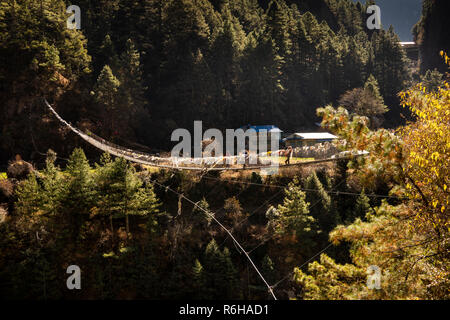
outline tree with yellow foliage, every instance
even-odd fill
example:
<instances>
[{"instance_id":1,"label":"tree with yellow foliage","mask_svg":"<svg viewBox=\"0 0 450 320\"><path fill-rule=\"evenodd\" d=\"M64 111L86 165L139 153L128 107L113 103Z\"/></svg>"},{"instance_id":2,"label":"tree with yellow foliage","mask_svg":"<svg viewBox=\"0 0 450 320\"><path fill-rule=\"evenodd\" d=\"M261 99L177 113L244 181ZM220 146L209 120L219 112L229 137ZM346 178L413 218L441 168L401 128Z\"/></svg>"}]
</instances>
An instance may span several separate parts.
<instances>
[{"instance_id":1,"label":"tree with yellow foliage","mask_svg":"<svg viewBox=\"0 0 450 320\"><path fill-rule=\"evenodd\" d=\"M374 212L368 212L364 220L358 219L350 226L339 226L330 233L330 240L336 245L344 241L351 243L352 265L339 265L324 254L319 261L310 264L307 271L295 268L295 278L301 289L300 297L308 299L448 299L450 295L449 230L449 188L450 124L450 84L447 80L439 90L430 93L421 83L400 94L403 106L410 109L416 120L395 132L385 130L369 131L366 118L349 114L343 107L336 110L330 107L319 109L318 113L323 117L323 124L346 140L345 149L370 151L367 157L356 159L349 164L350 174L359 178L362 185L369 185L380 178L391 187L391 194L396 197L395 202L384 201ZM378 266L381 270L381 288L373 291L365 285L364 274L370 266ZM447 65L450 59L442 53Z\"/></svg>"},{"instance_id":2,"label":"tree with yellow foliage","mask_svg":"<svg viewBox=\"0 0 450 320\"><path fill-rule=\"evenodd\" d=\"M450 150L450 83L446 80L443 87L434 92L429 92L421 83L407 91L400 94L404 107L409 106L410 111L416 116L417 121L408 125L400 131L404 143L405 155L405 164L403 169L410 181L406 185L407 194L410 198L420 202L416 218L417 222L431 227L436 236L441 236L449 233L450 227L449 212L450 192L450 174L449 170ZM447 63L450 62L446 54L442 53Z\"/></svg>"}]
</instances>

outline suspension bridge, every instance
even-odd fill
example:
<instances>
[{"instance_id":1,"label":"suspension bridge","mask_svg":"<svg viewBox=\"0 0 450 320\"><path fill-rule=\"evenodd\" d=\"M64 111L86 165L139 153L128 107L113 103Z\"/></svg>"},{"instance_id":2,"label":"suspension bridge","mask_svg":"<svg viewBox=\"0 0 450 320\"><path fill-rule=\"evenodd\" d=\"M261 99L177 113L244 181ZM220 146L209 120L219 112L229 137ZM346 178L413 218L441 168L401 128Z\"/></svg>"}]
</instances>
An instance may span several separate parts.
<instances>
[{"instance_id":1,"label":"suspension bridge","mask_svg":"<svg viewBox=\"0 0 450 320\"><path fill-rule=\"evenodd\" d=\"M247 156L248 157L257 156L257 161L249 161L246 155L232 156L192 158L178 157L160 157L128 148L115 144L100 137L91 132L84 132L73 126L62 118L50 104L45 98L44 101L47 107L62 124L89 144L98 149L118 157L121 157L131 162L141 164L146 166L174 170L201 171L233 171L256 170L264 170L277 169L287 167L296 167L336 161L344 159L350 159L356 156L362 155L355 155L348 157L339 157L288 164L279 164L277 156L271 156L267 153ZM249 162L259 164L246 164ZM278 153L279 151L273 152Z\"/></svg>"}]
</instances>

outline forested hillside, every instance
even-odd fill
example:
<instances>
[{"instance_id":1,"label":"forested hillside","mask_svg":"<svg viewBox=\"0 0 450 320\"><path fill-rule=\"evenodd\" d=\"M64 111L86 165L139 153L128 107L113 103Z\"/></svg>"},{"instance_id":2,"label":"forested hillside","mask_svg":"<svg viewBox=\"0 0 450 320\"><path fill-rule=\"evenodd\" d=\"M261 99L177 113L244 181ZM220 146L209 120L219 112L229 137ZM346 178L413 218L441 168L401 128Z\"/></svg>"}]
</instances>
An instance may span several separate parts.
<instances>
[{"instance_id":1,"label":"forested hillside","mask_svg":"<svg viewBox=\"0 0 450 320\"><path fill-rule=\"evenodd\" d=\"M366 27L366 5L345 0L272 1L242 0L217 1L199 0L165 1L156 0L136 1L123 0L103 1L78 1L82 14L82 28L79 32L65 29L65 5L63 1L26 0L5 3L0 10L1 64L2 143L0 147L3 162L17 153L43 161L39 154L51 147L67 157L75 144L70 141L61 142L66 138L42 107L41 97L47 97L67 119L104 137L123 144L131 141L155 148L168 149L171 132L177 128L191 128L193 120L203 120L205 128L237 128L248 123L273 123L288 132L303 129L314 129L318 119L315 114L316 108L332 103L336 104L342 95L350 90L363 87L371 75L375 78L385 103L391 111L384 124L390 126L399 124L401 120L397 94L411 80L405 56L398 43L399 39L392 30L369 31Z\"/></svg>"},{"instance_id":2,"label":"forested hillside","mask_svg":"<svg viewBox=\"0 0 450 320\"><path fill-rule=\"evenodd\" d=\"M446 14L450 8L450 4L446 1L424 0L423 3L422 17L421 19L414 28L415 41L420 44L421 62L420 68L422 73L425 73L426 71L436 69L443 74L447 69L446 63L440 58L439 51L450 52L450 22Z\"/></svg>"},{"instance_id":3,"label":"forested hillside","mask_svg":"<svg viewBox=\"0 0 450 320\"><path fill-rule=\"evenodd\" d=\"M11 163L6 176L0 176L0 215L0 298L18 299L272 299L265 285L223 227L230 231L251 257L279 299L449 299L448 241L449 237L449 111L450 106L449 83L444 81L442 88L433 89L421 84L401 94L402 104L417 116L417 121L395 132L384 129L371 130L367 127L368 119L330 106L317 110L323 125L347 140L347 150L366 150L370 153L365 157L328 164L281 170L278 175L263 177L256 172L195 174L184 171L146 170L105 154L92 167L81 149L74 150L63 169L55 164L56 153L48 151L45 169L38 172L21 160ZM66 268L74 263L82 269L82 290L71 291L66 288ZM379 268L380 283L377 289L367 286L368 267Z\"/></svg>"},{"instance_id":4,"label":"forested hillside","mask_svg":"<svg viewBox=\"0 0 450 320\"><path fill-rule=\"evenodd\" d=\"M81 31L66 28L68 0L7 0L0 4L0 299L50 300L67 299L250 299L351 300L450 299L450 169L450 93L448 31L444 0L424 0L422 19L414 29L420 48L420 68L407 58L393 29L367 30L367 5L348 0L78 0L81 11ZM128 154L146 157L135 150L148 151L148 158L171 149L170 136L174 129L191 128L194 120L203 120L203 128L234 129L247 124L275 124L287 133L303 130L326 131L335 135L329 146L340 152L321 160L293 156L289 149L277 151L285 155L277 172L267 175L267 167L225 166L170 167L138 164L94 150L68 128L73 127L47 109L44 98L71 124L107 145L107 140L128 148ZM81 269L81 289L69 288L67 268L75 264Z\"/></svg>"}]
</instances>

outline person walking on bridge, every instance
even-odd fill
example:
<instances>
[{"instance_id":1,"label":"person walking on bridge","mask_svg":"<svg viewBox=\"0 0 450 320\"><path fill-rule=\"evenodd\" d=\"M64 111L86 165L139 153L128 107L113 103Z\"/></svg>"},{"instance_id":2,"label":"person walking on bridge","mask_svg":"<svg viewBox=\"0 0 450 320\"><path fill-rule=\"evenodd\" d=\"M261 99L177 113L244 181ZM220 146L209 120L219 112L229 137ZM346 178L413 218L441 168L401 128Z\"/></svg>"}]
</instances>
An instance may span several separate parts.
<instances>
[{"instance_id":1,"label":"person walking on bridge","mask_svg":"<svg viewBox=\"0 0 450 320\"><path fill-rule=\"evenodd\" d=\"M285 165L289 165L293 154L293 150L292 146L289 146L285 151L284 155L285 155L287 159L286 158Z\"/></svg>"}]
</instances>

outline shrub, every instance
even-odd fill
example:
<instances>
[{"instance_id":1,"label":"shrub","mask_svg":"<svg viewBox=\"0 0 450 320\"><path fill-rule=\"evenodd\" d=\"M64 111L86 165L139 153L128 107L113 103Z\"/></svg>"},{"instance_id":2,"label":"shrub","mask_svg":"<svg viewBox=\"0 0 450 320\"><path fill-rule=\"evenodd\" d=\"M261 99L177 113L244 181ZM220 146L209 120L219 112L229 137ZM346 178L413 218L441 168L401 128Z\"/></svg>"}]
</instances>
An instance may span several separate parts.
<instances>
[{"instance_id":1,"label":"shrub","mask_svg":"<svg viewBox=\"0 0 450 320\"><path fill-rule=\"evenodd\" d=\"M14 186L12 182L9 180L0 180L0 203L4 203L9 202L9 200L13 194L14 190Z\"/></svg>"},{"instance_id":2,"label":"shrub","mask_svg":"<svg viewBox=\"0 0 450 320\"><path fill-rule=\"evenodd\" d=\"M20 180L25 180L28 176L28 175L34 171L34 170L33 166L29 163L25 161L21 160L17 160L19 161L14 161L9 163L7 170L7 176L10 178Z\"/></svg>"}]
</instances>

